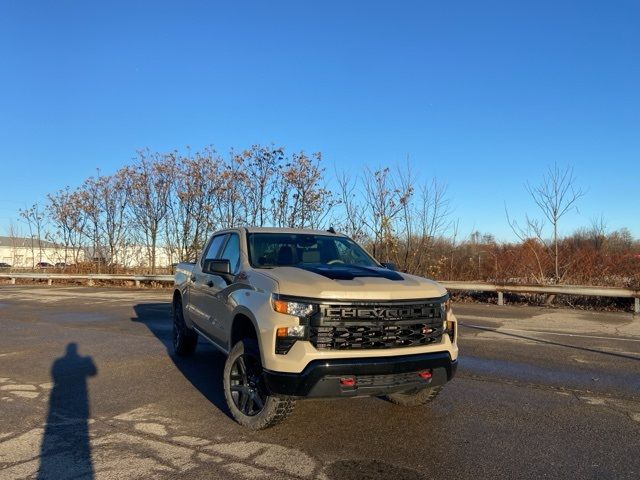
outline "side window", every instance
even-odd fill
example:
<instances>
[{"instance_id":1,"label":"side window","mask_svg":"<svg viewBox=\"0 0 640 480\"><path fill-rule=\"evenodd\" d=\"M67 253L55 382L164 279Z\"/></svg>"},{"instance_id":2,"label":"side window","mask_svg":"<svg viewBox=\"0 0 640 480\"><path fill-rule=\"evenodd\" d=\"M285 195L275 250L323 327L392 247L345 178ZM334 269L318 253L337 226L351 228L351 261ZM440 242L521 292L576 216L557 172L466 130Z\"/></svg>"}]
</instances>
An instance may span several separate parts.
<instances>
[{"instance_id":1,"label":"side window","mask_svg":"<svg viewBox=\"0 0 640 480\"><path fill-rule=\"evenodd\" d=\"M222 234L214 237L210 244L204 257L204 260L207 260L219 258L218 254L221 247L224 241L228 234Z\"/></svg>"},{"instance_id":2,"label":"side window","mask_svg":"<svg viewBox=\"0 0 640 480\"><path fill-rule=\"evenodd\" d=\"M228 259L230 262L231 272L235 274L238 272L240 264L240 253L239 236L236 234L231 234L222 254L220 255L220 259Z\"/></svg>"}]
</instances>

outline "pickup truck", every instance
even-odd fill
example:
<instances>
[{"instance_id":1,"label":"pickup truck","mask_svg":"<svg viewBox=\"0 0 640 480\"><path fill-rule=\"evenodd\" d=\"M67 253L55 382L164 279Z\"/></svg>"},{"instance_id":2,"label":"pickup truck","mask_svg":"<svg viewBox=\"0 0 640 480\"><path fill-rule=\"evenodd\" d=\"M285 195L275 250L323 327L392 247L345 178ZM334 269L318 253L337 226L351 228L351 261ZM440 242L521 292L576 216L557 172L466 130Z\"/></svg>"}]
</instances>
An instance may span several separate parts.
<instances>
[{"instance_id":1,"label":"pickup truck","mask_svg":"<svg viewBox=\"0 0 640 480\"><path fill-rule=\"evenodd\" d=\"M226 355L222 387L231 414L238 423L255 430L275 425L290 414L297 399L373 396L384 396L395 404L411 407L429 403L455 374L457 365L457 321L452 311L447 291L434 281L396 271L392 265L382 265L351 239L334 231L272 228L236 228L217 232L209 240L196 263L179 263L176 269L173 299L173 347L177 355L186 356L194 353L200 336Z\"/></svg>"}]
</instances>

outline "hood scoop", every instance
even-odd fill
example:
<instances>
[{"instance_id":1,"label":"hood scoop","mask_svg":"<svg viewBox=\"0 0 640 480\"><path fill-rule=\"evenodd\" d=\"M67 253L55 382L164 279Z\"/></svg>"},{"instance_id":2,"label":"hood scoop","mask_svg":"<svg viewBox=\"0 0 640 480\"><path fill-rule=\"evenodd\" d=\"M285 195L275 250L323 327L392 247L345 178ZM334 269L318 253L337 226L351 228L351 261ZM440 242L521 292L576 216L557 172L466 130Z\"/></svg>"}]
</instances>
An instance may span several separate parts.
<instances>
[{"instance_id":1,"label":"hood scoop","mask_svg":"<svg viewBox=\"0 0 640 480\"><path fill-rule=\"evenodd\" d=\"M370 277L383 278L394 281L400 281L404 280L400 274L394 271L385 268L369 267L365 267L350 265L334 265L307 264L305 265L295 265L294 267L318 274L333 280L352 280L357 277Z\"/></svg>"}]
</instances>

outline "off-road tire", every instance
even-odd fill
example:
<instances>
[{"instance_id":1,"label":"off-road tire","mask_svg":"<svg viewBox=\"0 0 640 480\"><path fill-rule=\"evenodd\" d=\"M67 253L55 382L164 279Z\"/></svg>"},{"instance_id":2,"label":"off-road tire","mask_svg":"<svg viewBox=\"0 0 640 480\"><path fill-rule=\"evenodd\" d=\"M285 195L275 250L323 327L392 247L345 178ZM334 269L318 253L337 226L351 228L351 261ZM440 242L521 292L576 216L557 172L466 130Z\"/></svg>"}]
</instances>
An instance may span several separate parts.
<instances>
[{"instance_id":1,"label":"off-road tire","mask_svg":"<svg viewBox=\"0 0 640 480\"><path fill-rule=\"evenodd\" d=\"M387 395L387 399L394 404L406 407L414 407L427 404L434 400L443 388L442 386L437 386L433 387L427 387L413 393L407 393L401 392Z\"/></svg>"},{"instance_id":2,"label":"off-road tire","mask_svg":"<svg viewBox=\"0 0 640 480\"><path fill-rule=\"evenodd\" d=\"M173 305L173 310L172 314L173 318L173 322L172 343L175 354L179 356L190 356L195 352L198 340L198 334L192 329L187 326L184 317L184 315L181 301L176 301Z\"/></svg>"},{"instance_id":3,"label":"off-road tire","mask_svg":"<svg viewBox=\"0 0 640 480\"><path fill-rule=\"evenodd\" d=\"M240 424L252 430L259 430L271 427L283 421L292 413L296 402L290 398L271 395L262 379L262 365L257 341L253 339L244 339L234 345L226 360L223 377L223 385L226 402L233 418ZM244 366L252 365L253 373L253 380L252 384L256 384L254 389L243 384L247 379L246 373L243 381L239 366L241 356ZM245 405L245 411L241 410L243 395L248 395L256 408L254 412ZM263 404L261 409L258 407L259 402ZM247 414L246 410L252 411Z\"/></svg>"}]
</instances>

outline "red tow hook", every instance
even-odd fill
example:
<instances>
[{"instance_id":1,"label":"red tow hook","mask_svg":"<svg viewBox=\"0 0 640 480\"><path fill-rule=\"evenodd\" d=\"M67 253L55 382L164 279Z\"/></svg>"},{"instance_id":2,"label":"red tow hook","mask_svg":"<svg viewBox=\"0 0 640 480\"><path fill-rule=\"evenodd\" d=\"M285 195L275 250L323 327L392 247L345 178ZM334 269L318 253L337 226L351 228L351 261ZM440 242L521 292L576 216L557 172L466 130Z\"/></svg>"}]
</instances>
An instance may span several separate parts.
<instances>
[{"instance_id":1,"label":"red tow hook","mask_svg":"<svg viewBox=\"0 0 640 480\"><path fill-rule=\"evenodd\" d=\"M340 378L340 385L344 387L355 387L356 383L356 379L352 377L348 377L344 378Z\"/></svg>"},{"instance_id":2,"label":"red tow hook","mask_svg":"<svg viewBox=\"0 0 640 480\"><path fill-rule=\"evenodd\" d=\"M432 372L429 370L425 370L418 372L418 376L424 380L428 380L432 378Z\"/></svg>"}]
</instances>

